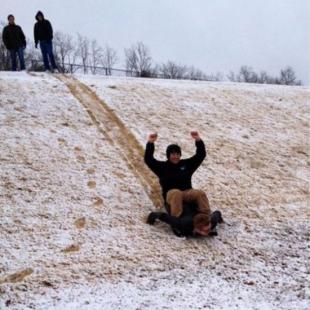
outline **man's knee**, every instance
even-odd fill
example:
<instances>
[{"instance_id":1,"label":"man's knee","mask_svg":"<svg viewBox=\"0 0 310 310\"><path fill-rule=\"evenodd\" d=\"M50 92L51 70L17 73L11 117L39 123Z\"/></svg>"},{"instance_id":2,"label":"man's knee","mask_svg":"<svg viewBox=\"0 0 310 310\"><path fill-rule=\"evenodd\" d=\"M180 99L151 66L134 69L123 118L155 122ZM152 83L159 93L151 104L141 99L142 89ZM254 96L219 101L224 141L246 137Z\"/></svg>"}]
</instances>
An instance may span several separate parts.
<instances>
[{"instance_id":1,"label":"man's knee","mask_svg":"<svg viewBox=\"0 0 310 310\"><path fill-rule=\"evenodd\" d=\"M171 200L176 198L177 197L181 197L182 195L182 191L178 189L172 189L168 191L167 194L167 200L168 204L170 200L171 202Z\"/></svg>"},{"instance_id":2,"label":"man's knee","mask_svg":"<svg viewBox=\"0 0 310 310\"><path fill-rule=\"evenodd\" d=\"M206 193L202 190L192 189L187 191L186 195L189 200L191 199L198 200L203 199L207 199Z\"/></svg>"},{"instance_id":3,"label":"man's knee","mask_svg":"<svg viewBox=\"0 0 310 310\"><path fill-rule=\"evenodd\" d=\"M202 190L196 190L197 194L198 197L201 198L207 198L206 193Z\"/></svg>"},{"instance_id":4,"label":"man's knee","mask_svg":"<svg viewBox=\"0 0 310 310\"><path fill-rule=\"evenodd\" d=\"M181 190L175 189L171 189L173 190L168 191L167 195L167 199L166 199L169 206L169 210L171 215L178 217L182 214L183 210L183 199L182 197L183 193Z\"/></svg>"}]
</instances>

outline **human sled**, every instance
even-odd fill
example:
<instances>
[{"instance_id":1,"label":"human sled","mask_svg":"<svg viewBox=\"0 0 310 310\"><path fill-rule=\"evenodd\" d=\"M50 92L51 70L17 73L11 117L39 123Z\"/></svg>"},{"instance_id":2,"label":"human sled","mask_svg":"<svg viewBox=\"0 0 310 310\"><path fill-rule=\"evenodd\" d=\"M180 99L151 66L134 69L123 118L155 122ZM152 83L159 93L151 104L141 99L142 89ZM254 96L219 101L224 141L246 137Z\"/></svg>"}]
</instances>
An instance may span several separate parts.
<instances>
[{"instance_id":1,"label":"human sled","mask_svg":"<svg viewBox=\"0 0 310 310\"><path fill-rule=\"evenodd\" d=\"M172 216L170 213L170 207L166 202L165 205L166 212L150 212L147 218L147 224L154 225L156 221L160 221L169 224L174 234L178 237L196 237L203 236L194 228L199 227L199 220L200 214L197 205L194 203L183 203L183 210L182 214L178 217ZM221 211L217 210L212 212L210 221L211 225L210 229L207 235L210 236L217 236L218 234L216 228L218 224L225 223L222 216Z\"/></svg>"}]
</instances>

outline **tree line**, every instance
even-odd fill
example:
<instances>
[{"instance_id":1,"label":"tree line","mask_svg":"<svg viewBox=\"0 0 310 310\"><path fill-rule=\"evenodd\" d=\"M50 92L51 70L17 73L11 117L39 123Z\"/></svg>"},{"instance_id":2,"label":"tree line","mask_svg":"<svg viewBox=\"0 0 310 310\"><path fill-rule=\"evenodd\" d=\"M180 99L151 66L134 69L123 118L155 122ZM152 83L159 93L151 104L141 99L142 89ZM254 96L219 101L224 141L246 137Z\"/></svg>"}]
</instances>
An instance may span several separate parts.
<instances>
[{"instance_id":1,"label":"tree line","mask_svg":"<svg viewBox=\"0 0 310 310\"><path fill-rule=\"evenodd\" d=\"M92 40L78 33L75 38L71 35L56 30L53 41L55 59L61 72L73 73L80 69L85 73L112 75L114 70L119 71L123 71L127 76L142 77L152 77L172 79L207 80L208 81L223 81L225 78L221 72L207 74L198 68L177 63L168 59L167 63L154 64L149 48L142 42L137 42L130 47L124 49L125 69L115 69L115 65L119 64L120 59L115 49L106 44L103 48L96 40ZM279 76L272 76L265 71L254 72L252 68L248 66L242 66L237 73L231 71L226 77L229 81L236 82L270 84L293 85L301 85L301 81L297 79L294 69L289 66L280 70ZM25 51L25 62L28 69L34 71L39 71L43 70L43 65L41 61L41 55L35 47L32 40L27 39L27 47ZM9 70L10 66L10 60L9 55L2 41L2 30L5 24L0 21L0 70Z\"/></svg>"}]
</instances>

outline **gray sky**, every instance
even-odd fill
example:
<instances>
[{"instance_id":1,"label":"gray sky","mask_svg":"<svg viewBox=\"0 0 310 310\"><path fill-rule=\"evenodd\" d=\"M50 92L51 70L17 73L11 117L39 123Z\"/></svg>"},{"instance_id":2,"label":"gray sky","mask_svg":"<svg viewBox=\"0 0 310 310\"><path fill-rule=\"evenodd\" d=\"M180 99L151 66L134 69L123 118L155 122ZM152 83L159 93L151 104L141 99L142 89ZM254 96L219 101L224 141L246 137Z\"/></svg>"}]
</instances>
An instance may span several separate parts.
<instances>
[{"instance_id":1,"label":"gray sky","mask_svg":"<svg viewBox=\"0 0 310 310\"><path fill-rule=\"evenodd\" d=\"M294 68L298 76L305 84L310 85L310 0L89 0L85 1L73 0L0 0L0 20L6 21L7 14L15 15L16 23L20 25L29 38L33 39L32 34L35 14L38 10L42 10L46 18L50 20L54 29L74 35L78 32L92 39L96 39L101 45L108 44L117 50L119 57L123 59L123 50L140 40L149 47L154 62L159 63L171 60L181 64L192 65L201 69L208 74L219 71L227 74L231 70L238 71L241 65L251 66L256 71L264 70L273 75L278 75L280 69L289 65ZM116 67L124 67L123 60Z\"/></svg>"}]
</instances>

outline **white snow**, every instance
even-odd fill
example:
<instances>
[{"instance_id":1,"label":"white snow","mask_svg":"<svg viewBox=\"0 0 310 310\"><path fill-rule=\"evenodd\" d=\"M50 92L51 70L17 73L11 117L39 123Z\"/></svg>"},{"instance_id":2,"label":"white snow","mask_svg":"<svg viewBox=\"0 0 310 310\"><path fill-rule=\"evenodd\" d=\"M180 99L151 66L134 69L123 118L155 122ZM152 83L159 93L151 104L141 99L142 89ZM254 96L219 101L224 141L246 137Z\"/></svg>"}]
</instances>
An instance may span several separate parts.
<instances>
[{"instance_id":1,"label":"white snow","mask_svg":"<svg viewBox=\"0 0 310 310\"><path fill-rule=\"evenodd\" d=\"M138 176L144 172L143 160L130 167L131 158L121 152L126 147L111 137L116 137L115 127L109 132L110 123L103 124L87 104L90 97L74 97L64 83L52 75L33 73L8 73L0 72L0 309L7 305L17 309L237 309L309 309L309 134L310 88L296 87L104 77L79 75L75 77L87 85L122 121L128 133L128 139L134 136L143 149L148 132L157 131L159 135L155 156L163 160L167 144L177 142L182 146L184 158L194 153L194 143L189 134L192 129L197 129L206 143L208 156L193 177L194 186L207 192L212 208L222 210L227 223L218 228L219 237L199 239L178 239L162 222L150 227L144 223L149 211L155 208L148 190Z\"/></svg>"}]
</instances>

